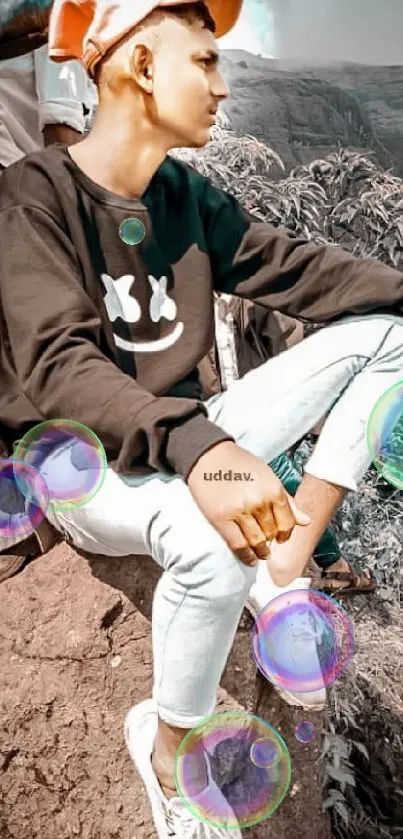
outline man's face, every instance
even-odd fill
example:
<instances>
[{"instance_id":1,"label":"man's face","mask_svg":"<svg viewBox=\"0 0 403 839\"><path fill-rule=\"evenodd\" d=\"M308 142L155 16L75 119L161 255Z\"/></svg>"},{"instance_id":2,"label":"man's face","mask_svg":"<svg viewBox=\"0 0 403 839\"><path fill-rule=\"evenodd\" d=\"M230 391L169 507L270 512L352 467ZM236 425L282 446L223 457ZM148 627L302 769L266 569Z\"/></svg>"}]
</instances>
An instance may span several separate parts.
<instances>
[{"instance_id":1,"label":"man's face","mask_svg":"<svg viewBox=\"0 0 403 839\"><path fill-rule=\"evenodd\" d=\"M218 68L219 58L215 39L213 33L204 28L202 21L196 21L191 25L179 19L168 17L160 23L158 35L160 36L159 45L153 60L153 90L154 118L160 132L166 135L168 148L187 147L202 147L208 142L211 128L215 121L213 113L217 108L220 102L228 97L228 89Z\"/></svg>"}]
</instances>

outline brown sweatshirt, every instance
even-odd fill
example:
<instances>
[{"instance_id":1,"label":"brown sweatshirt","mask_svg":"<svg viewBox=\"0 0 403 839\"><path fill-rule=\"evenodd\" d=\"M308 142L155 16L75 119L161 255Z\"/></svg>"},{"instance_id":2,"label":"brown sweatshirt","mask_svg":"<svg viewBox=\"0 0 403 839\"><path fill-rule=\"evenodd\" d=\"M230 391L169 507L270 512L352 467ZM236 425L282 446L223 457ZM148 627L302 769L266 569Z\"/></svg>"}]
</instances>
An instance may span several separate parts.
<instances>
[{"instance_id":1,"label":"brown sweatshirt","mask_svg":"<svg viewBox=\"0 0 403 839\"><path fill-rule=\"evenodd\" d=\"M219 441L231 438L208 420L199 387L197 366L213 343L213 290L234 294L295 317L314 322L332 321L344 315L377 311L403 313L403 274L371 259L357 259L335 246L318 246L285 233L248 215L231 195L214 187L208 179L168 156L153 177L142 199L125 199L98 186L79 169L64 146L55 146L28 156L5 170L0 179L0 426L14 439L44 419L67 418L88 425L104 444L109 463L119 472L146 474L158 469L186 477L200 456ZM119 235L120 224L128 218L136 218L144 224L145 238L138 245L127 245Z\"/></svg>"}]
</instances>

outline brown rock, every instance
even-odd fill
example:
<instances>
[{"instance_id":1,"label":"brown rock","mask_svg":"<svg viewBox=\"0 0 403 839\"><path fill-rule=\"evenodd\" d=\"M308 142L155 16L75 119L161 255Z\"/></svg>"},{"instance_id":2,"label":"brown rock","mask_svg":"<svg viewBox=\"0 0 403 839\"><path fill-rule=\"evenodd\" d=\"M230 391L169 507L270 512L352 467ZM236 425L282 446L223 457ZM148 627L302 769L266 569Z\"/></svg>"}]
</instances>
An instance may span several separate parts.
<instances>
[{"instance_id":1,"label":"brown rock","mask_svg":"<svg viewBox=\"0 0 403 839\"><path fill-rule=\"evenodd\" d=\"M160 571L148 557L130 557L117 560L103 557L85 558L64 543L31 563L20 573L0 586L0 678L0 839L124 839L156 839L146 794L128 755L123 738L123 718L131 705L151 695L152 677L150 622L152 595ZM244 615L220 690L220 708L242 707L268 720L285 737L291 753L293 772L289 794L271 819L243 832L246 839L330 839L329 823L321 811L322 795L317 761L321 737L308 747L298 743L293 734L296 722L307 714L286 706L256 673L250 650L250 619ZM309 716L321 729L321 714Z\"/></svg>"}]
</instances>

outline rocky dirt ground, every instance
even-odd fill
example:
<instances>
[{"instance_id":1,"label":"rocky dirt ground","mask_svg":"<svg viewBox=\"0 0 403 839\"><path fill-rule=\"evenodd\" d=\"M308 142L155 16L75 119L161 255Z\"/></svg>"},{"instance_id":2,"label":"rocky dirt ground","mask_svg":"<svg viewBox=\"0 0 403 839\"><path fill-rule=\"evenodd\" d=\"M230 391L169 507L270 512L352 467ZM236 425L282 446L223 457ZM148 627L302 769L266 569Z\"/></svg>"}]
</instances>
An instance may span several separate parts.
<instances>
[{"instance_id":1,"label":"rocky dirt ground","mask_svg":"<svg viewBox=\"0 0 403 839\"><path fill-rule=\"evenodd\" d=\"M131 705L151 695L152 678L150 617L153 591L161 571L148 557L107 558L83 556L63 542L46 555L29 563L22 572L0 586L0 839L156 839L147 799L123 741L123 718ZM334 522L343 553L376 576L379 591L372 598L357 597L345 604L355 628L357 651L347 673L331 688L327 714L311 714L319 736L306 747L295 740L294 727L307 714L284 704L256 672L250 649L251 618L244 612L219 695L219 709L242 708L266 719L285 737L292 759L292 779L288 794L276 813L268 820L242 833L248 839L403 839L403 610L401 606L403 512L401 495L372 473L357 495L348 496ZM301 461L308 455L302 446Z\"/></svg>"},{"instance_id":2,"label":"rocky dirt ground","mask_svg":"<svg viewBox=\"0 0 403 839\"><path fill-rule=\"evenodd\" d=\"M160 571L149 558L131 557L117 560L103 557L85 558L63 542L46 555L29 563L21 573L1 585L0 636L0 791L0 839L132 839L156 839L145 791L126 751L122 728L124 716L131 705L151 695L152 675L150 620L152 596ZM292 781L285 799L272 818L242 833L248 839L330 839L330 824L322 808L321 770L318 761L321 744L320 735L309 745L301 745L294 736L295 725L307 715L284 704L256 672L250 650L251 619L244 613L220 690L219 708L244 708L268 720L283 735L289 747L292 763ZM322 714L309 715L321 732Z\"/></svg>"}]
</instances>

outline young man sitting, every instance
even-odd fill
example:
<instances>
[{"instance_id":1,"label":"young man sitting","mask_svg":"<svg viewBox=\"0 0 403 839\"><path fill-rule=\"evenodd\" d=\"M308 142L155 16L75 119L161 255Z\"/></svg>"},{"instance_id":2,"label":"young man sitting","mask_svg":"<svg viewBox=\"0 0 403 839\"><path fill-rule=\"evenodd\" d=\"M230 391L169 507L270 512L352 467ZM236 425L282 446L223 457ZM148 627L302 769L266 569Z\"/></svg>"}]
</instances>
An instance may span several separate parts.
<instances>
[{"instance_id":1,"label":"young man sitting","mask_svg":"<svg viewBox=\"0 0 403 839\"><path fill-rule=\"evenodd\" d=\"M0 204L0 271L1 324L0 418L16 435L44 419L69 418L92 428L104 445L110 466L101 489L86 505L63 513L49 509L50 521L81 550L108 555L151 555L165 571L155 593L152 622L154 667L153 698L131 709L125 723L126 743L147 788L159 837L227 837L227 831L197 822L177 797L173 771L175 754L186 732L214 711L217 690L259 562L267 562L275 583L283 587L301 574L319 538L347 491L355 491L370 462L366 444L366 424L376 400L403 375L403 274L374 261L356 259L341 250L293 238L247 215L235 200L193 170L166 155L174 147L204 147L219 103L229 94L220 72L215 38L229 31L239 15L241 0L210 0L205 4L55 0L50 25L49 52L59 60L81 58L98 85L99 107L93 131L80 143L40 151L11 166L2 174ZM213 290L249 298L294 317L335 323L254 370L203 404L195 368L211 346L213 334ZM294 501L267 464L328 416ZM121 226L130 217L143 223L145 236L135 247L125 242ZM251 473L253 480L221 483L204 477L228 470Z\"/></svg>"}]
</instances>

